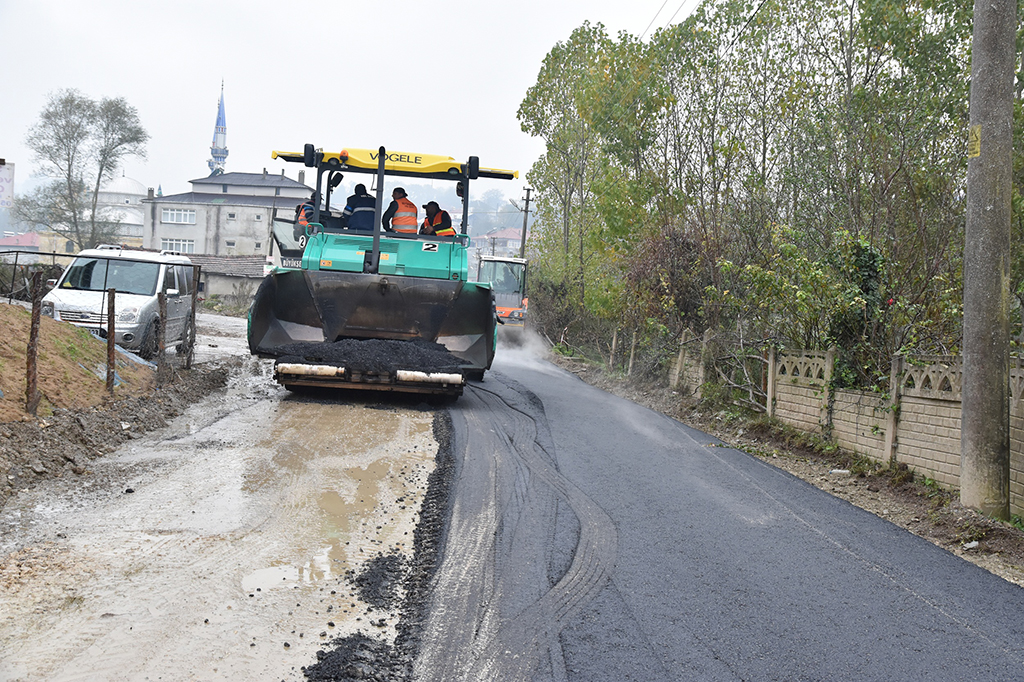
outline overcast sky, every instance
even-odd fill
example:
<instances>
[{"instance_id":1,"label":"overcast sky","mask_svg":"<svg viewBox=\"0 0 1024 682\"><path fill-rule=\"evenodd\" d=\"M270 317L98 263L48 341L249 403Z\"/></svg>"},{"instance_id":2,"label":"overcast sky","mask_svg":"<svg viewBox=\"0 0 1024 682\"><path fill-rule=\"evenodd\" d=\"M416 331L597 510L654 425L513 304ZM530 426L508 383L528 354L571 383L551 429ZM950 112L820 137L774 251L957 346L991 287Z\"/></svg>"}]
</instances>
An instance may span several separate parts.
<instances>
[{"instance_id":1,"label":"overcast sky","mask_svg":"<svg viewBox=\"0 0 1024 682\"><path fill-rule=\"evenodd\" d=\"M297 174L298 166L271 160L271 150L301 151L307 141L325 149L386 147L392 150L448 155L460 160L476 154L484 166L520 170L520 180L496 186L512 198L521 194L526 172L544 149L541 142L522 133L515 113L549 49L587 20L604 24L612 36L623 30L635 35L683 20L696 0L522 0L515 2L425 0L367 1L256 0L147 2L113 0L0 0L0 57L6 62L0 78L0 157L16 164L15 191L29 190L37 165L23 141L53 91L72 87L93 98L122 97L135 107L150 137L147 160L129 159L124 169L128 176L168 194L190 191L189 180L206 176L218 100L224 80L229 171Z\"/></svg>"}]
</instances>

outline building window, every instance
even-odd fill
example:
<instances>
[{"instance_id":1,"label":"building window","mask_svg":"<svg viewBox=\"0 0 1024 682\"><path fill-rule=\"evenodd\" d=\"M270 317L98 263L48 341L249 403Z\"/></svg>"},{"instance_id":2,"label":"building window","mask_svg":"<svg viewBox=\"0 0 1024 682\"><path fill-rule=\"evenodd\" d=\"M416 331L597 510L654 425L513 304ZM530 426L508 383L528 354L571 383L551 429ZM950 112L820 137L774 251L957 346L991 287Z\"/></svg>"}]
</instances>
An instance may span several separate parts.
<instances>
[{"instance_id":1,"label":"building window","mask_svg":"<svg viewBox=\"0 0 1024 682\"><path fill-rule=\"evenodd\" d=\"M261 221L262 219L262 215L260 214L256 214L255 216L255 220L257 221Z\"/></svg>"},{"instance_id":2,"label":"building window","mask_svg":"<svg viewBox=\"0 0 1024 682\"><path fill-rule=\"evenodd\" d=\"M161 241L161 250L171 251L183 253L195 253L194 248L195 244L194 240L178 239L169 239L163 238Z\"/></svg>"},{"instance_id":3,"label":"building window","mask_svg":"<svg viewBox=\"0 0 1024 682\"><path fill-rule=\"evenodd\" d=\"M235 220L236 216L236 214L234 213L228 213L227 217L229 221L230 220Z\"/></svg>"},{"instance_id":4,"label":"building window","mask_svg":"<svg viewBox=\"0 0 1024 682\"><path fill-rule=\"evenodd\" d=\"M164 208L162 211L162 222L174 224L196 224L196 210Z\"/></svg>"},{"instance_id":5,"label":"building window","mask_svg":"<svg viewBox=\"0 0 1024 682\"><path fill-rule=\"evenodd\" d=\"M262 243L260 242L254 242L254 250L261 250L262 248Z\"/></svg>"},{"instance_id":6,"label":"building window","mask_svg":"<svg viewBox=\"0 0 1024 682\"><path fill-rule=\"evenodd\" d=\"M227 248L234 248L235 246L235 240L226 240L225 244Z\"/></svg>"},{"instance_id":7,"label":"building window","mask_svg":"<svg viewBox=\"0 0 1024 682\"><path fill-rule=\"evenodd\" d=\"M282 188L278 187L276 188L275 189L275 196L279 196L280 194L281 189Z\"/></svg>"},{"instance_id":8,"label":"building window","mask_svg":"<svg viewBox=\"0 0 1024 682\"><path fill-rule=\"evenodd\" d=\"M222 193L228 193L228 185L224 184L223 186L222 184Z\"/></svg>"},{"instance_id":9,"label":"building window","mask_svg":"<svg viewBox=\"0 0 1024 682\"><path fill-rule=\"evenodd\" d=\"M67 240L65 246L65 253L75 253L75 244L72 240Z\"/></svg>"}]
</instances>

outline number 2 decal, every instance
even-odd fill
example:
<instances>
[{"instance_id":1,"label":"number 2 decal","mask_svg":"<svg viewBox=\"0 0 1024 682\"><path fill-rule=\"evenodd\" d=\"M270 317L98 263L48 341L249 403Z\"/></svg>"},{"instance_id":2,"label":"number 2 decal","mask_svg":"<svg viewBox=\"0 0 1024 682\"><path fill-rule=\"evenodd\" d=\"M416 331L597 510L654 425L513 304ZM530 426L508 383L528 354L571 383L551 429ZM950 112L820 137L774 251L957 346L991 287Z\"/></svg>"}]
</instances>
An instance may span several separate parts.
<instances>
[{"instance_id":1,"label":"number 2 decal","mask_svg":"<svg viewBox=\"0 0 1024 682\"><path fill-rule=\"evenodd\" d=\"M438 243L423 243L422 250L426 252L438 252Z\"/></svg>"}]
</instances>

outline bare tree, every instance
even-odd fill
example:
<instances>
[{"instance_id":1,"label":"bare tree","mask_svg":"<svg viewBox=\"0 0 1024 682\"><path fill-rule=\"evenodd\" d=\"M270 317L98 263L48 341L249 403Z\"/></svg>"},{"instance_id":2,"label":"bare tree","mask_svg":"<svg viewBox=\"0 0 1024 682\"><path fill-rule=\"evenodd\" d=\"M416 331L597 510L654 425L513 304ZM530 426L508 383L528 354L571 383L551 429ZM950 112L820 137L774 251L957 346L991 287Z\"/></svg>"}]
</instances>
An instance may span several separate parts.
<instances>
[{"instance_id":1,"label":"bare tree","mask_svg":"<svg viewBox=\"0 0 1024 682\"><path fill-rule=\"evenodd\" d=\"M141 125L136 109L121 98L93 100L74 89L66 89L51 95L36 124L30 129L26 141L40 163L40 173L52 181L26 197L19 198L16 210L17 217L26 222L44 226L82 248L89 248L112 238L117 234L118 220L106 218L97 203L102 184L111 179L123 160L130 156L145 157L145 144L150 136Z\"/></svg>"}]
</instances>

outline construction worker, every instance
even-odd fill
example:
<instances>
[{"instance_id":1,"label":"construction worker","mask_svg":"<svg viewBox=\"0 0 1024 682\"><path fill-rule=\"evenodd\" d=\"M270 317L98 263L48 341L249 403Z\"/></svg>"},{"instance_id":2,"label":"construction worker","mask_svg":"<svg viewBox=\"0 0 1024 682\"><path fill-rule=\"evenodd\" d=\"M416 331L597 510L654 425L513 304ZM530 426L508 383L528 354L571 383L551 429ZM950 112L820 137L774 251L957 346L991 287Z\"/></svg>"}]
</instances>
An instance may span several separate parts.
<instances>
[{"instance_id":1,"label":"construction worker","mask_svg":"<svg viewBox=\"0 0 1024 682\"><path fill-rule=\"evenodd\" d=\"M438 203L433 200L422 206L426 212L426 216L421 226L420 231L421 234L434 236L455 236L456 233L452 226L450 215L439 207Z\"/></svg>"},{"instance_id":2,"label":"construction worker","mask_svg":"<svg viewBox=\"0 0 1024 682\"><path fill-rule=\"evenodd\" d=\"M414 203L408 198L404 188L396 187L392 194L393 200L382 217L382 225L385 231L412 234L417 234L417 209Z\"/></svg>"},{"instance_id":3,"label":"construction worker","mask_svg":"<svg viewBox=\"0 0 1024 682\"><path fill-rule=\"evenodd\" d=\"M351 230L372 232L373 228L373 217L375 209L375 198L368 194L364 184L357 184L354 189L354 194L348 197L346 205L342 213L343 224Z\"/></svg>"},{"instance_id":4,"label":"construction worker","mask_svg":"<svg viewBox=\"0 0 1024 682\"><path fill-rule=\"evenodd\" d=\"M293 236L295 241L304 244L304 238L310 222L314 220L315 211L314 207L316 199L315 191L308 200L296 206L296 218L295 225L293 229Z\"/></svg>"}]
</instances>

